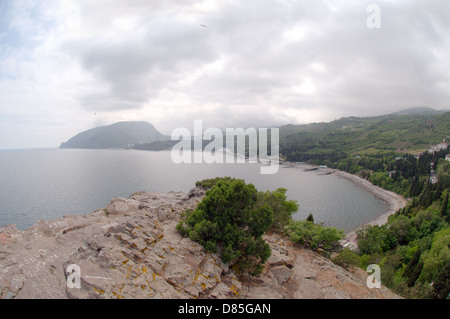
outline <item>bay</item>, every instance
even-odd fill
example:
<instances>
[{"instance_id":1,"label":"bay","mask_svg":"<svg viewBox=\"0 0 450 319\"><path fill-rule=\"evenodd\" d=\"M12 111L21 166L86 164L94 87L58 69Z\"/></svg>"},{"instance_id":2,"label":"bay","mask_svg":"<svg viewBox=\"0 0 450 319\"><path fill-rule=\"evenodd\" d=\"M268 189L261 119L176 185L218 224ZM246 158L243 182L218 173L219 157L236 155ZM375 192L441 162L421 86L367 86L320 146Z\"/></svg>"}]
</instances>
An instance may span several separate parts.
<instances>
[{"instance_id":1,"label":"bay","mask_svg":"<svg viewBox=\"0 0 450 319\"><path fill-rule=\"evenodd\" d=\"M297 200L300 210L294 215L294 219L303 220L312 212L316 222L342 229L347 232L351 231L383 214L386 210L386 204L350 182L333 175L318 175L317 171L306 172L299 168L286 168L281 166L277 174L269 175L260 175L260 164L174 164L168 151L156 152L129 150L40 149L38 150L18 150L0 151L0 227L14 223L19 229L24 230L30 227L39 220L52 220L70 214L89 214L98 209L106 207L112 198L117 196L126 197L137 191L159 192L180 191L187 192L195 186L195 182L207 178L229 176L243 179L248 183L254 184L259 191L274 190L280 187L287 188L288 199Z\"/></svg>"}]
</instances>

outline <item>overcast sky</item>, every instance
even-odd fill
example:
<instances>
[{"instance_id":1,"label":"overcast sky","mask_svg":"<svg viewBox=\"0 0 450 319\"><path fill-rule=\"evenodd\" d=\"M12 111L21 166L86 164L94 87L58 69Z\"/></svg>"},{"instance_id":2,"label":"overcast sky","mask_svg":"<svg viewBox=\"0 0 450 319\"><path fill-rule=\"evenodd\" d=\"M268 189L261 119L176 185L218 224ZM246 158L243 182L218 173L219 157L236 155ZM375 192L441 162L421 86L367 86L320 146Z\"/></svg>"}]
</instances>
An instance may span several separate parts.
<instances>
[{"instance_id":1,"label":"overcast sky","mask_svg":"<svg viewBox=\"0 0 450 319\"><path fill-rule=\"evenodd\" d=\"M56 147L80 131L120 121L141 120L151 122L162 132L169 135L177 127L192 128L193 120L203 120L205 127L268 127L290 123L298 124L338 119L344 116L367 116L385 114L407 108L426 106L442 109L450 108L450 2L446 0L398 0L394 1L330 0L235 0L4 0L0 0L0 148ZM366 11L371 3L379 6L381 28L368 28L367 20L373 21L372 11Z\"/></svg>"}]
</instances>

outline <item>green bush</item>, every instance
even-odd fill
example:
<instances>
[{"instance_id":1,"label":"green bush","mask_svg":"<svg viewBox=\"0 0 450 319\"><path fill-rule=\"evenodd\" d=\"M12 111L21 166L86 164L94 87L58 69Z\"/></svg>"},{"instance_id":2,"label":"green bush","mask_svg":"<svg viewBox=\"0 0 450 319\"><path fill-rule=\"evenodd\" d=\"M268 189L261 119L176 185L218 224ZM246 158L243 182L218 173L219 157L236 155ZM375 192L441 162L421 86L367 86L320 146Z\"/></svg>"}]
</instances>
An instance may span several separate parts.
<instances>
[{"instance_id":1,"label":"green bush","mask_svg":"<svg viewBox=\"0 0 450 319\"><path fill-rule=\"evenodd\" d=\"M292 218L292 214L298 210L298 205L295 201L287 200L286 194L287 190L283 188L278 188L277 190L273 191L260 192L258 195L258 199L257 206L261 206L268 205L273 213L273 223L270 229L272 232L283 233L285 229L290 223Z\"/></svg>"},{"instance_id":2,"label":"green bush","mask_svg":"<svg viewBox=\"0 0 450 319\"><path fill-rule=\"evenodd\" d=\"M345 234L343 230L339 230L333 227L324 227L320 225L315 224L309 221L292 221L290 228L290 239L294 242L308 247L314 250L322 249L328 251L332 251L340 246L339 241L344 238Z\"/></svg>"},{"instance_id":3,"label":"green bush","mask_svg":"<svg viewBox=\"0 0 450 319\"><path fill-rule=\"evenodd\" d=\"M229 263L239 273L247 272L254 276L261 273L265 262L271 254L270 246L262 239L262 235L273 225L273 211L268 205L258 201L258 192L252 184L246 184L241 180L227 180L215 180L213 185L194 211L187 212L177 226L177 230L184 236L188 236L191 240L199 242L206 250L219 254L224 263Z\"/></svg>"},{"instance_id":4,"label":"green bush","mask_svg":"<svg viewBox=\"0 0 450 319\"><path fill-rule=\"evenodd\" d=\"M222 181L235 181L239 179L228 177L217 177L215 178L209 179L205 179L201 181L197 181L196 184L197 187L200 187L206 190L208 190L210 189L219 182Z\"/></svg>"},{"instance_id":5,"label":"green bush","mask_svg":"<svg viewBox=\"0 0 450 319\"><path fill-rule=\"evenodd\" d=\"M359 266L359 265L361 261L359 256L349 248L344 248L336 257L332 258L332 261L336 264L346 269L350 267L354 267Z\"/></svg>"}]
</instances>

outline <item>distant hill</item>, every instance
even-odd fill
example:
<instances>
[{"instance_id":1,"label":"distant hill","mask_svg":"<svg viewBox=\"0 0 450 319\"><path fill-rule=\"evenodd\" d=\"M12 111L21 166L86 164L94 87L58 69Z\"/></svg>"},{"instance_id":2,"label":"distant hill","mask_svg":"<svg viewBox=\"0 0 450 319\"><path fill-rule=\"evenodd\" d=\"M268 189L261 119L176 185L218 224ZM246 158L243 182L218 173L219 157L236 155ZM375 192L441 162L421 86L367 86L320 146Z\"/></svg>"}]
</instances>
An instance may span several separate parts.
<instances>
[{"instance_id":1,"label":"distant hill","mask_svg":"<svg viewBox=\"0 0 450 319\"><path fill-rule=\"evenodd\" d=\"M444 111L440 110L436 110L432 108L426 107L419 107L417 108L413 108L407 109L392 113L389 115L435 115L442 114L446 112L450 111L450 110Z\"/></svg>"},{"instance_id":2,"label":"distant hill","mask_svg":"<svg viewBox=\"0 0 450 319\"><path fill-rule=\"evenodd\" d=\"M171 149L176 144L180 142L178 140L174 141L168 140L160 140L162 141L157 141L150 143L141 144L135 145L131 148L138 150L159 151Z\"/></svg>"},{"instance_id":3,"label":"distant hill","mask_svg":"<svg viewBox=\"0 0 450 319\"><path fill-rule=\"evenodd\" d=\"M131 147L132 145L148 143L159 141L169 140L171 138L160 133L152 124L145 122L119 122L108 126L97 127L80 133L69 140L61 144L60 148L93 149L126 148Z\"/></svg>"},{"instance_id":4,"label":"distant hill","mask_svg":"<svg viewBox=\"0 0 450 319\"><path fill-rule=\"evenodd\" d=\"M417 154L424 151L432 145L438 144L444 139L450 140L450 112L445 113L431 109L420 108L398 112L392 114L366 118L354 117L347 117L328 123L316 123L301 125L289 125L280 127L280 151L289 161L299 161L319 163L330 162L336 162L343 159L363 155L377 155L389 153L408 153Z\"/></svg>"}]
</instances>

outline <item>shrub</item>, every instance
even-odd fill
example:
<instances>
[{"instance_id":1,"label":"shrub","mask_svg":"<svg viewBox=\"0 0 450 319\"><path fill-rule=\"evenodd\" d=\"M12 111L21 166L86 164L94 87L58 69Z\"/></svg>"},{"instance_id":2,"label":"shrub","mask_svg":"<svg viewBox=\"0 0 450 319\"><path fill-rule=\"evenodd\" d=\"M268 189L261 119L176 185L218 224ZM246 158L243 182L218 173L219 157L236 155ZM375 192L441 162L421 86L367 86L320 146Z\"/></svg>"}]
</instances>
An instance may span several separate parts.
<instances>
[{"instance_id":1,"label":"shrub","mask_svg":"<svg viewBox=\"0 0 450 319\"><path fill-rule=\"evenodd\" d=\"M258 202L258 192L252 184L246 184L241 180L216 180L206 194L195 210L186 213L185 218L178 223L177 229L181 234L187 236L192 240L199 242L206 250L219 254L224 263L229 263L238 273L246 272L254 276L262 272L263 265L271 253L270 247L261 237L273 225L273 212L269 206Z\"/></svg>"},{"instance_id":2,"label":"shrub","mask_svg":"<svg viewBox=\"0 0 450 319\"><path fill-rule=\"evenodd\" d=\"M235 181L239 179L228 177L217 177L215 178L209 179L205 179L201 181L197 181L196 184L197 187L200 187L206 190L208 190L210 189L219 182L222 181Z\"/></svg>"},{"instance_id":3,"label":"shrub","mask_svg":"<svg viewBox=\"0 0 450 319\"><path fill-rule=\"evenodd\" d=\"M287 200L286 195L287 190L283 188L278 188L277 190L273 191L260 192L258 195L258 200L257 205L260 206L268 205L268 207L272 210L273 214L273 223L270 229L271 231L279 233L283 233L285 229L290 223L292 219L292 214L298 210L298 206L296 202L291 200Z\"/></svg>"},{"instance_id":4,"label":"shrub","mask_svg":"<svg viewBox=\"0 0 450 319\"><path fill-rule=\"evenodd\" d=\"M333 227L324 227L320 225L317 225L309 221L293 221L290 226L290 237L293 242L306 246L310 247L312 250L323 249L327 251L332 251L340 246L339 241L344 238L345 234L343 230L339 230Z\"/></svg>"},{"instance_id":5,"label":"shrub","mask_svg":"<svg viewBox=\"0 0 450 319\"><path fill-rule=\"evenodd\" d=\"M360 262L360 257L354 252L350 249L348 248L344 248L336 257L332 258L332 261L336 264L346 269L350 267L354 267L359 266Z\"/></svg>"}]
</instances>

